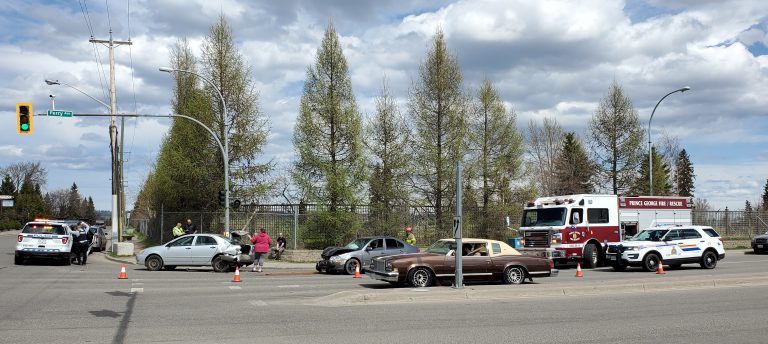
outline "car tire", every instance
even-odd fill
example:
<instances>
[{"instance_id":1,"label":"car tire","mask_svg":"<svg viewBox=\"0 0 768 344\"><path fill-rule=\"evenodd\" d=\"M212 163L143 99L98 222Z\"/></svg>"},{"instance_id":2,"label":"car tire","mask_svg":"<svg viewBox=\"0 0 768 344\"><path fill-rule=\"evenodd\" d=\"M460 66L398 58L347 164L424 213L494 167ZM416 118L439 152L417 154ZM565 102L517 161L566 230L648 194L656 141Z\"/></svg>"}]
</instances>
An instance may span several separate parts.
<instances>
[{"instance_id":1,"label":"car tire","mask_svg":"<svg viewBox=\"0 0 768 344\"><path fill-rule=\"evenodd\" d=\"M17 265L23 265L24 263L24 259L20 256L15 256L14 260L14 264Z\"/></svg>"},{"instance_id":2,"label":"car tire","mask_svg":"<svg viewBox=\"0 0 768 344\"><path fill-rule=\"evenodd\" d=\"M709 251L705 251L701 258L700 264L702 268L707 269L713 269L716 267L717 263L717 256L713 251L707 250Z\"/></svg>"},{"instance_id":3,"label":"car tire","mask_svg":"<svg viewBox=\"0 0 768 344\"><path fill-rule=\"evenodd\" d=\"M599 261L598 250L595 244L590 243L585 245L584 250L584 255L583 259L584 263L584 268L590 269L598 267Z\"/></svg>"},{"instance_id":4,"label":"car tire","mask_svg":"<svg viewBox=\"0 0 768 344\"><path fill-rule=\"evenodd\" d=\"M167 265L163 266L163 269L167 271L172 271L176 269L176 266L170 266Z\"/></svg>"},{"instance_id":5,"label":"car tire","mask_svg":"<svg viewBox=\"0 0 768 344\"><path fill-rule=\"evenodd\" d=\"M212 261L212 267L215 272L228 272L230 269L230 264L222 259L221 256L216 256Z\"/></svg>"},{"instance_id":6,"label":"car tire","mask_svg":"<svg viewBox=\"0 0 768 344\"><path fill-rule=\"evenodd\" d=\"M612 266L613 270L621 272L621 271L625 271L627 267L627 265L618 263L614 263Z\"/></svg>"},{"instance_id":7,"label":"car tire","mask_svg":"<svg viewBox=\"0 0 768 344\"><path fill-rule=\"evenodd\" d=\"M409 276L408 281L412 286L417 288L428 287L432 285L434 280L432 273L429 269L422 267L412 270Z\"/></svg>"},{"instance_id":8,"label":"car tire","mask_svg":"<svg viewBox=\"0 0 768 344\"><path fill-rule=\"evenodd\" d=\"M156 255L152 255L147 258L146 257L145 266L149 271L157 271L163 268L164 263L163 262L162 258Z\"/></svg>"},{"instance_id":9,"label":"car tire","mask_svg":"<svg viewBox=\"0 0 768 344\"><path fill-rule=\"evenodd\" d=\"M657 253L649 253L643 258L642 263L642 267L644 271L649 272L654 272L658 270L660 259Z\"/></svg>"},{"instance_id":10,"label":"car tire","mask_svg":"<svg viewBox=\"0 0 768 344\"><path fill-rule=\"evenodd\" d=\"M345 273L351 275L355 274L356 268L356 267L360 267L360 263L357 259L353 258L351 258L345 263L344 268ZM362 269L360 269L360 270L362 274Z\"/></svg>"},{"instance_id":11,"label":"car tire","mask_svg":"<svg viewBox=\"0 0 768 344\"><path fill-rule=\"evenodd\" d=\"M522 284L526 278L526 274L524 269L518 266L510 266L505 269L503 275L503 280L505 284Z\"/></svg>"}]
</instances>

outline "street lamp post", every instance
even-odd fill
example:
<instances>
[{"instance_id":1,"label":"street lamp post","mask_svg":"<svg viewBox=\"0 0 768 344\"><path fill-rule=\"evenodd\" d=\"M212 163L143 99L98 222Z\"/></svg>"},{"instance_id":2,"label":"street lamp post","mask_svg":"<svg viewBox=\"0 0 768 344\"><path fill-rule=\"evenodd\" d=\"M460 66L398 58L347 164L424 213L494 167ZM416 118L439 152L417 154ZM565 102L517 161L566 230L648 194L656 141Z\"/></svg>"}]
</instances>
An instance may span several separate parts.
<instances>
[{"instance_id":1,"label":"street lamp post","mask_svg":"<svg viewBox=\"0 0 768 344\"><path fill-rule=\"evenodd\" d=\"M117 170L115 167L115 161L116 157L115 152L115 147L116 143L114 140L116 137L115 133L116 129L115 120L115 107L104 102L92 96L72 85L58 80L45 79L45 83L49 85L63 85L75 90L100 104L106 108L112 116L110 128L110 135L112 150L112 213L111 217L112 229L112 235L111 235L113 242L120 239L121 228L119 228L120 222L118 218L119 208L116 200L120 198L117 196L122 194L121 178L117 177Z\"/></svg>"},{"instance_id":2,"label":"street lamp post","mask_svg":"<svg viewBox=\"0 0 768 344\"><path fill-rule=\"evenodd\" d=\"M653 173L652 156L652 152L651 129L651 122L657 108L662 101L668 96L674 93L679 92L684 92L692 89L688 86L686 86L668 93L659 100L655 106L650 117L648 125L648 138L649 170L649 191L650 191L649 195L653 197L652 171Z\"/></svg>"},{"instance_id":3,"label":"street lamp post","mask_svg":"<svg viewBox=\"0 0 768 344\"><path fill-rule=\"evenodd\" d=\"M224 177L225 199L225 235L229 237L230 225L230 199L229 176L229 172L228 137L226 127L226 122L228 115L225 100L221 91L211 80L195 72L167 67L161 67L158 71L170 73L185 73L194 75L206 82L217 91L221 101L223 109L222 118L222 124L224 127L223 139L224 145L224 158L223 156L224 164Z\"/></svg>"}]
</instances>

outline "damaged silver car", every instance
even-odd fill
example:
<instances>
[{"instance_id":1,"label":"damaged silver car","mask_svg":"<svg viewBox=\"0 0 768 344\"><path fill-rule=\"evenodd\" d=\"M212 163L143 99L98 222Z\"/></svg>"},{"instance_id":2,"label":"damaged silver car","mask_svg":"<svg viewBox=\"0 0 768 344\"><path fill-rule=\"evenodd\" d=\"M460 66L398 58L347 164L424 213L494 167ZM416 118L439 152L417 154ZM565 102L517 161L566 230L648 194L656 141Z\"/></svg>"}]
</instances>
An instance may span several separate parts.
<instances>
[{"instance_id":1,"label":"damaged silver car","mask_svg":"<svg viewBox=\"0 0 768 344\"><path fill-rule=\"evenodd\" d=\"M398 238L387 236L375 236L373 237L365 237L357 239L342 247L328 247L324 249L321 255L322 260L318 261L316 265L317 272L343 272L347 274L354 274L356 269L359 267L362 274L364 268L370 265L371 259L380 256L413 253L419 252L418 248L409 244Z\"/></svg>"}]
</instances>

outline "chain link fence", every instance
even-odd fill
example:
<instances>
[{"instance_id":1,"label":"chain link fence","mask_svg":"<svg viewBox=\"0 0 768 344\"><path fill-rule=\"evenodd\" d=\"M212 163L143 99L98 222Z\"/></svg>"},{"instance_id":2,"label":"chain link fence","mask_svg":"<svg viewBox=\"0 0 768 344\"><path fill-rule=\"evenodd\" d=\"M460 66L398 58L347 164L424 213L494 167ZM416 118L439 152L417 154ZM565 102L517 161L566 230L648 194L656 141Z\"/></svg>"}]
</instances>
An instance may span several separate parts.
<instances>
[{"instance_id":1,"label":"chain link fence","mask_svg":"<svg viewBox=\"0 0 768 344\"><path fill-rule=\"evenodd\" d=\"M426 246L439 239L453 237L452 224L453 211L447 209L443 211L443 222L439 225L434 207L424 206L412 206L390 209L384 214L375 211L369 206L351 206L340 209L353 214L358 224L342 231L340 237L311 224L326 207L309 204L274 204L270 205L253 205L241 207L239 211L230 211L231 230L244 230L252 234L263 228L271 237L276 238L280 232L286 237L288 249L320 249L329 245L341 245L358 237L376 235L387 235L404 237L403 228L412 227L419 246ZM224 211L210 212L171 212L162 210L156 212L153 218L131 219L131 225L145 235L154 243L170 241L172 228L178 223L185 224L189 218L201 233L224 233ZM768 231L768 212L722 211L694 211L692 215L693 224L713 226L724 238L749 238ZM516 231L522 210L517 208L508 211L465 208L463 212L462 231L465 238L474 237L495 239L505 241L517 235Z\"/></svg>"}]
</instances>

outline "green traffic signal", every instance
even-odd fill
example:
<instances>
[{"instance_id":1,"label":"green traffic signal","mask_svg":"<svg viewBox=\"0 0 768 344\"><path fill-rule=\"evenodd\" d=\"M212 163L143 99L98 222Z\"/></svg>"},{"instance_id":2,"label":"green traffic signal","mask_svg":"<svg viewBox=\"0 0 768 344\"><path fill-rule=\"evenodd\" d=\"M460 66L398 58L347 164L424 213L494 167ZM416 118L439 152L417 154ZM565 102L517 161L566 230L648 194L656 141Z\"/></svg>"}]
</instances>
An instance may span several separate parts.
<instances>
[{"instance_id":1,"label":"green traffic signal","mask_svg":"<svg viewBox=\"0 0 768 344\"><path fill-rule=\"evenodd\" d=\"M32 119L33 114L32 109L32 103L23 102L23 103L16 103L17 123L17 133L22 134L32 134Z\"/></svg>"}]
</instances>

